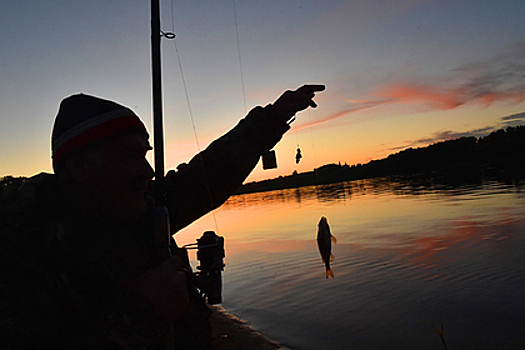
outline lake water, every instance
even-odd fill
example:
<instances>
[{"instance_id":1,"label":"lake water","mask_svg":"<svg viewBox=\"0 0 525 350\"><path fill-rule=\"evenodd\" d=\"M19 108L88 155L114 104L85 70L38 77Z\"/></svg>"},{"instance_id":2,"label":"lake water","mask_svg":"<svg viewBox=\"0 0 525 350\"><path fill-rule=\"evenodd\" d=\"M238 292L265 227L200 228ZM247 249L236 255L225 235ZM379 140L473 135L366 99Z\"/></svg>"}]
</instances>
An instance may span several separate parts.
<instances>
[{"instance_id":1,"label":"lake water","mask_svg":"<svg viewBox=\"0 0 525 350\"><path fill-rule=\"evenodd\" d=\"M225 237L226 255L224 277L223 306L271 338L290 348L300 350L339 349L444 349L441 339L431 325L444 326L444 336L448 349L525 349L525 195L523 182L487 182L458 186L443 185L431 182L388 181L379 179L349 182L331 185L235 196L215 212L215 219L210 214L175 236L179 244L189 243L218 223L219 234ZM338 242L332 249L335 259L331 264L336 278L327 280L316 244L317 221L325 215Z\"/></svg>"}]
</instances>

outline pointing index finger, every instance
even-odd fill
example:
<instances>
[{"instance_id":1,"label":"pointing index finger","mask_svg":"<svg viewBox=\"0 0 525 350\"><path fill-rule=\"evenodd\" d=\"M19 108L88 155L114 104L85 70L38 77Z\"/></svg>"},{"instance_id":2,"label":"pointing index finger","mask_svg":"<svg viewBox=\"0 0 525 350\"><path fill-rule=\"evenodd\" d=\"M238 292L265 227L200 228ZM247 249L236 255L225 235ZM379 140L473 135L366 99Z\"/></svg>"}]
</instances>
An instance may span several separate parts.
<instances>
[{"instance_id":1,"label":"pointing index finger","mask_svg":"<svg viewBox=\"0 0 525 350\"><path fill-rule=\"evenodd\" d=\"M296 90L299 92L301 92L309 94L316 92L325 90L325 85L317 84L307 84L309 85L304 85Z\"/></svg>"}]
</instances>

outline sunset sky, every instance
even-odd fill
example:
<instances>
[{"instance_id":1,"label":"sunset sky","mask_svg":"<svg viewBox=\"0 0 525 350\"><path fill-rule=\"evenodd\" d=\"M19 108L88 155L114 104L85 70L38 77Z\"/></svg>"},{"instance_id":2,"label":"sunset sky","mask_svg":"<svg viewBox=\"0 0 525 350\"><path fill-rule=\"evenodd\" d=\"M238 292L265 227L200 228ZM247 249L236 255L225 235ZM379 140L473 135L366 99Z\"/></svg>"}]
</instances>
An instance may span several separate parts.
<instances>
[{"instance_id":1,"label":"sunset sky","mask_svg":"<svg viewBox=\"0 0 525 350\"><path fill-rule=\"evenodd\" d=\"M306 171L327 163L363 164L409 147L421 147L435 142L463 136L484 136L492 130L525 122L525 1L498 0L458 1L403 0L393 1L366 0L344 1L246 0L240 1L162 0L162 30L176 32L176 41L163 40L163 68L166 145L166 167L170 169L189 159L213 140L228 131L252 107L273 102L284 90L297 88L305 83L323 83L328 89L316 97L319 107L299 114L291 130L276 148L279 169L264 172L259 164L248 180L257 180ZM28 176L44 171L51 172L50 138L53 123L61 98L81 92L114 100L136 110L151 132L150 1L81 1L0 1L0 56L1 144L0 175ZM294 161L298 144L304 157L298 166ZM185 92L180 67L187 87ZM191 115L195 122L195 137Z\"/></svg>"}]
</instances>

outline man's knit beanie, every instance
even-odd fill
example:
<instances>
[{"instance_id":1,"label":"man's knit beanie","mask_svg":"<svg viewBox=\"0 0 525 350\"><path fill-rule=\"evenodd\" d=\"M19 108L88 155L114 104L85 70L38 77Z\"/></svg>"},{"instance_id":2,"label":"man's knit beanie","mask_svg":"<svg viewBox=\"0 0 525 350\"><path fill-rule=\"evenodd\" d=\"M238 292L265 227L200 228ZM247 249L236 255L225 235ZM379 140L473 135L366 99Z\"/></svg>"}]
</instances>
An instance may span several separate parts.
<instances>
[{"instance_id":1,"label":"man's knit beanie","mask_svg":"<svg viewBox=\"0 0 525 350\"><path fill-rule=\"evenodd\" d=\"M67 155L84 148L104 138L126 131L135 130L147 137L149 136L143 123L134 112L127 108L114 102L83 94L77 94L66 98L61 102L57 116L54 125L52 135L52 147L53 167L56 170L60 163Z\"/></svg>"}]
</instances>

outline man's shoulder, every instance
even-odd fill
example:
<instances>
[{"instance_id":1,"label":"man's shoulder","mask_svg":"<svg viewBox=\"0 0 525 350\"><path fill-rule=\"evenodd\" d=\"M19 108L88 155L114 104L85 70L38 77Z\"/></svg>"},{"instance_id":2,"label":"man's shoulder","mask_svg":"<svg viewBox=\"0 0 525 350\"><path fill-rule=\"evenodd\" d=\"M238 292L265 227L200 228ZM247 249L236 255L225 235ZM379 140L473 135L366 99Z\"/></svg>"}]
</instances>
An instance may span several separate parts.
<instances>
[{"instance_id":1,"label":"man's shoulder","mask_svg":"<svg viewBox=\"0 0 525 350\"><path fill-rule=\"evenodd\" d=\"M11 184L2 191L0 199L0 206L2 210L2 214L7 215L23 211L34 210L38 207L49 207L50 202L53 202L57 195L56 176L48 173L41 173L22 181Z\"/></svg>"},{"instance_id":2,"label":"man's shoulder","mask_svg":"<svg viewBox=\"0 0 525 350\"><path fill-rule=\"evenodd\" d=\"M21 239L30 232L45 231L44 223L53 217L58 196L55 175L45 173L41 173L26 180L20 185L14 185L4 190L0 200L0 238L5 244L5 240Z\"/></svg>"}]
</instances>

